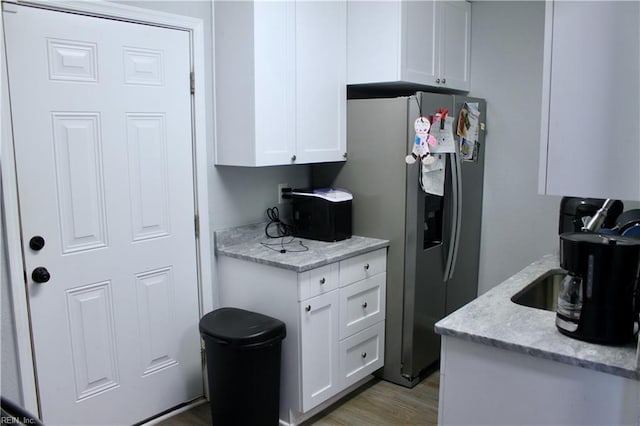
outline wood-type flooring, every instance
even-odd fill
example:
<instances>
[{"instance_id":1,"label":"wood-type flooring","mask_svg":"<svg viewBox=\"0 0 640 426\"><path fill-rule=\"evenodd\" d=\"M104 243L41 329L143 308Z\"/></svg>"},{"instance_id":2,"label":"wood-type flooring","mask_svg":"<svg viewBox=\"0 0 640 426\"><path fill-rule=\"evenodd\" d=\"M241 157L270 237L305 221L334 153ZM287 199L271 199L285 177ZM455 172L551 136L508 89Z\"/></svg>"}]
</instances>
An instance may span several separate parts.
<instances>
[{"instance_id":1,"label":"wood-type flooring","mask_svg":"<svg viewBox=\"0 0 640 426\"><path fill-rule=\"evenodd\" d=\"M374 379L355 392L337 402L303 424L305 426L392 426L398 425L425 426L437 425L437 419L439 388L439 371L435 371L411 389L400 386L378 379ZM210 407L208 403L198 406L158 423L161 426L200 426L211 425Z\"/></svg>"}]
</instances>

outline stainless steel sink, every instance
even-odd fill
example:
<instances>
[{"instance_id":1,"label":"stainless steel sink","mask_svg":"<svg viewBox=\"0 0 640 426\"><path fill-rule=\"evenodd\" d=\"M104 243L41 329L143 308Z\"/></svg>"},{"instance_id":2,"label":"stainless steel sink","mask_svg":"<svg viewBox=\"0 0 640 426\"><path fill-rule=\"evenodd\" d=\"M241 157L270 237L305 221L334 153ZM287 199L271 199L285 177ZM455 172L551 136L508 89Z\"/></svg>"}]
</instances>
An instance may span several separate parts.
<instances>
[{"instance_id":1,"label":"stainless steel sink","mask_svg":"<svg viewBox=\"0 0 640 426\"><path fill-rule=\"evenodd\" d=\"M511 298L511 302L524 306L551 311L556 311L558 294L560 287L562 281L566 275L566 271L560 269L556 269L548 272L539 278L520 291Z\"/></svg>"}]
</instances>

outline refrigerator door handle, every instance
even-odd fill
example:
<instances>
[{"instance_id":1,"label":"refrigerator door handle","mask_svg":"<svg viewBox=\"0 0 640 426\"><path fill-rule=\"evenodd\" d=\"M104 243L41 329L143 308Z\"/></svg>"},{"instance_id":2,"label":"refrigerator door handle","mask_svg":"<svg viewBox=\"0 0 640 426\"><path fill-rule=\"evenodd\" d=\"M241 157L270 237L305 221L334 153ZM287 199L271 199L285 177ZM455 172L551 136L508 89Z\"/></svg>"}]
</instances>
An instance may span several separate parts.
<instances>
[{"instance_id":1,"label":"refrigerator door handle","mask_svg":"<svg viewBox=\"0 0 640 426\"><path fill-rule=\"evenodd\" d=\"M458 192L458 169L456 166L457 161L456 156L457 154L452 153L448 155L450 163L452 180L451 185L452 197L452 209L451 228L447 258L445 265L445 269L443 277L443 281L445 282L449 281L453 264L458 220L458 212L459 214L458 204L459 199Z\"/></svg>"},{"instance_id":2,"label":"refrigerator door handle","mask_svg":"<svg viewBox=\"0 0 640 426\"><path fill-rule=\"evenodd\" d=\"M462 204L463 198L461 162L458 150L456 150L455 154L451 155L455 158L457 192L456 193L458 198L456 205L456 216L455 237L453 237L454 244L453 245L453 256L447 280L448 281L452 279L457 261L461 233L463 204Z\"/></svg>"}]
</instances>

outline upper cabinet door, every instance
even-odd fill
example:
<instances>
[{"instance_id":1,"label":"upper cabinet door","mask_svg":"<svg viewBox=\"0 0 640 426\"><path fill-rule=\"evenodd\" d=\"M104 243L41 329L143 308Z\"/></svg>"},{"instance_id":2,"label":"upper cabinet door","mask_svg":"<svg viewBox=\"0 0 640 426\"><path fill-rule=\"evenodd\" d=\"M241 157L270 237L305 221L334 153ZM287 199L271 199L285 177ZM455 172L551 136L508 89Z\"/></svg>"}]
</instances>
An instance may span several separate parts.
<instances>
[{"instance_id":1,"label":"upper cabinet door","mask_svg":"<svg viewBox=\"0 0 640 426\"><path fill-rule=\"evenodd\" d=\"M346 149L346 1L341 1L213 1L215 58L214 91L215 97L216 165L265 166L308 163L345 160Z\"/></svg>"},{"instance_id":2,"label":"upper cabinet door","mask_svg":"<svg viewBox=\"0 0 640 426\"><path fill-rule=\"evenodd\" d=\"M439 74L439 39L440 33L438 29L438 1L410 1L402 3L403 21L402 35L403 43L401 74L401 80L432 86L440 85Z\"/></svg>"},{"instance_id":3,"label":"upper cabinet door","mask_svg":"<svg viewBox=\"0 0 640 426\"><path fill-rule=\"evenodd\" d=\"M393 1L348 1L348 34L347 38L348 66L347 80L349 84L405 83L464 91L469 91L470 25L470 3L463 1L422 0L418 1L397 0Z\"/></svg>"},{"instance_id":4,"label":"upper cabinet door","mask_svg":"<svg viewBox=\"0 0 640 426\"><path fill-rule=\"evenodd\" d=\"M438 53L439 63L439 74L440 82L443 86L468 91L470 87L470 50L471 4L464 1L438 1L440 30L439 35L439 49Z\"/></svg>"},{"instance_id":5,"label":"upper cabinet door","mask_svg":"<svg viewBox=\"0 0 640 426\"><path fill-rule=\"evenodd\" d=\"M346 36L347 28L346 1L301 1L296 4L296 105L297 109L296 130L296 139L297 163L312 163L344 160L346 156Z\"/></svg>"},{"instance_id":6,"label":"upper cabinet door","mask_svg":"<svg viewBox=\"0 0 640 426\"><path fill-rule=\"evenodd\" d=\"M546 15L539 190L543 194L640 200L640 2L578 2L556 1L546 3Z\"/></svg>"}]
</instances>

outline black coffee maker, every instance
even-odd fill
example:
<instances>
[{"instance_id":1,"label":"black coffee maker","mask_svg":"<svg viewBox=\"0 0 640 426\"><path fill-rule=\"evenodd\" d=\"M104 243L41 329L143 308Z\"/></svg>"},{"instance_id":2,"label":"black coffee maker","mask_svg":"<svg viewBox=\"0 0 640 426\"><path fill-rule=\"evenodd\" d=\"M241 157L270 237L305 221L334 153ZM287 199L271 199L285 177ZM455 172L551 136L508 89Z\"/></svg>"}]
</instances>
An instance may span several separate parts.
<instances>
[{"instance_id":1,"label":"black coffee maker","mask_svg":"<svg viewBox=\"0 0 640 426\"><path fill-rule=\"evenodd\" d=\"M595 343L618 345L627 343L633 338L635 324L638 319L640 303L638 284L640 273L640 240L613 235L585 232L572 232L560 234L560 266L568 272L562 283L558 297L556 325L561 333L577 339Z\"/></svg>"}]
</instances>

